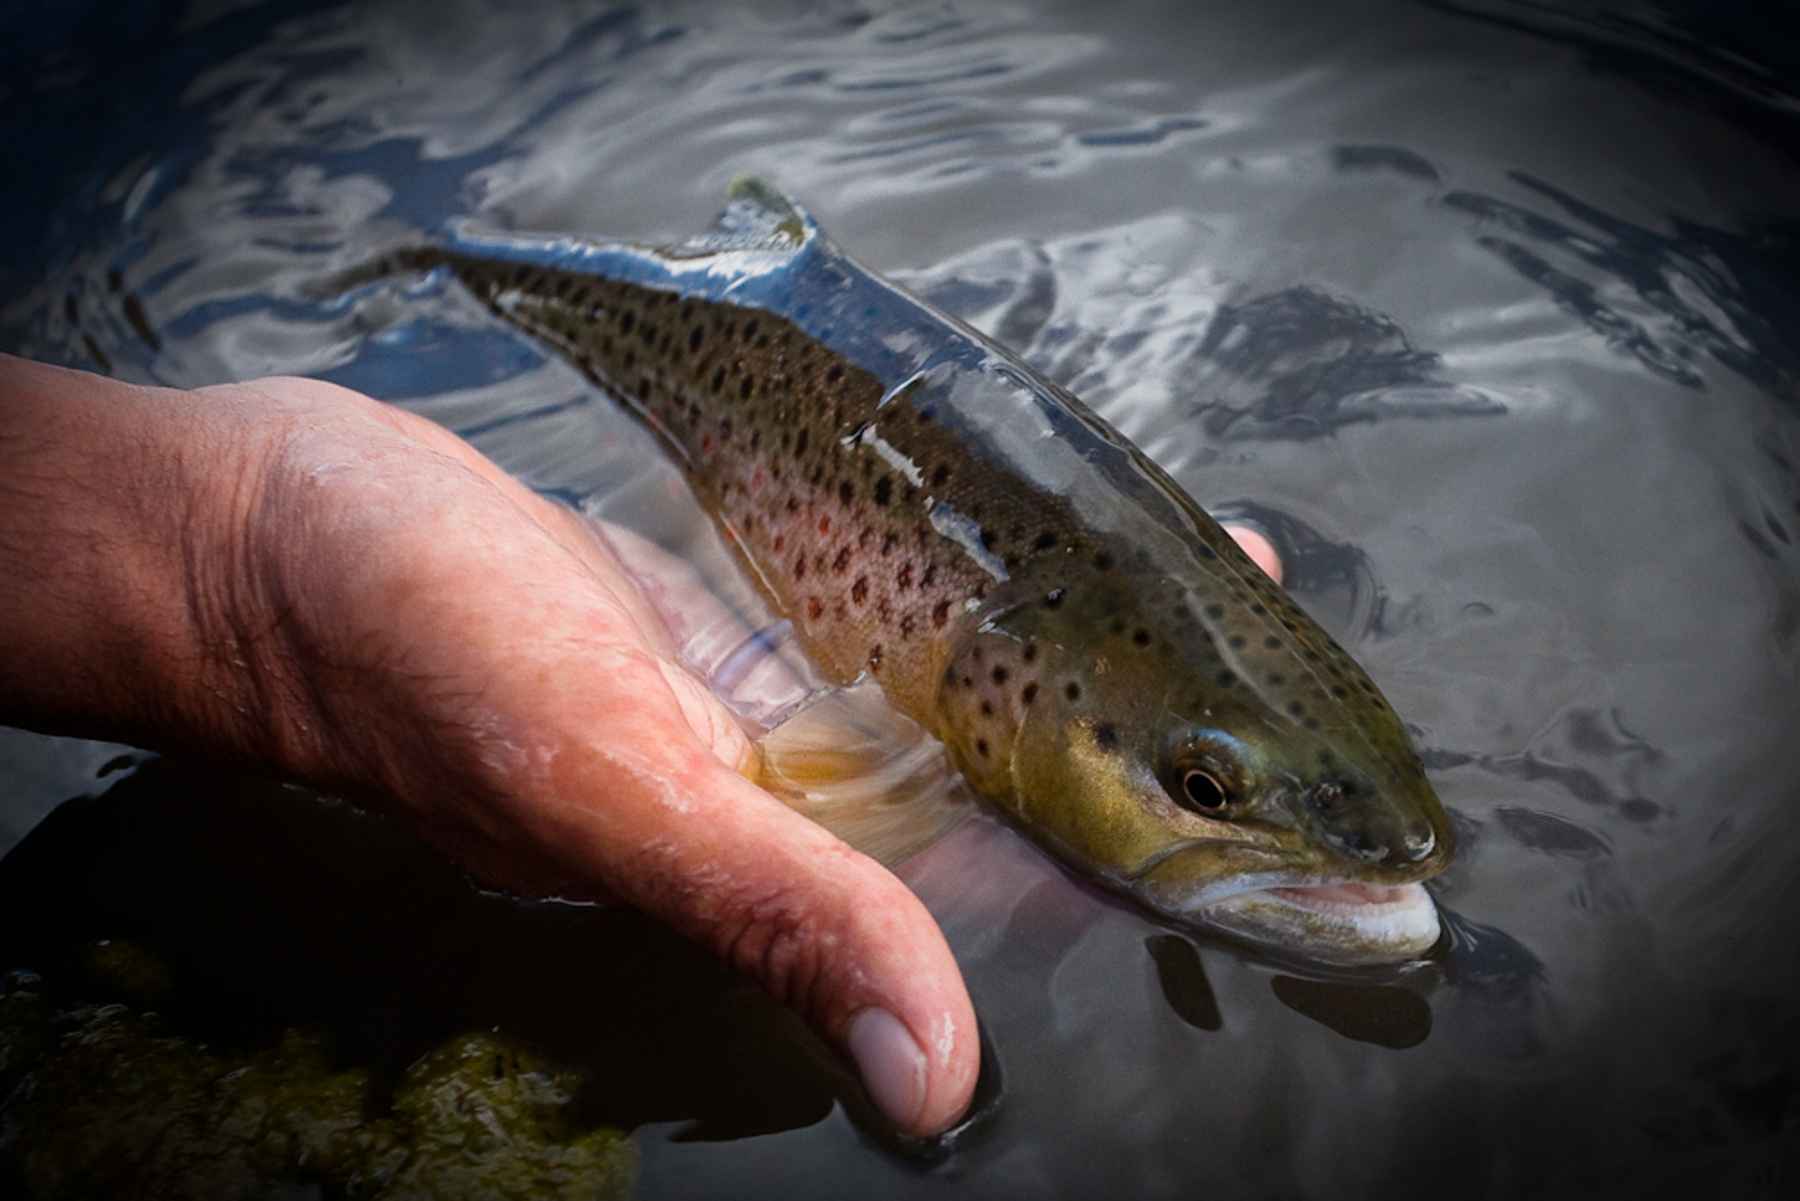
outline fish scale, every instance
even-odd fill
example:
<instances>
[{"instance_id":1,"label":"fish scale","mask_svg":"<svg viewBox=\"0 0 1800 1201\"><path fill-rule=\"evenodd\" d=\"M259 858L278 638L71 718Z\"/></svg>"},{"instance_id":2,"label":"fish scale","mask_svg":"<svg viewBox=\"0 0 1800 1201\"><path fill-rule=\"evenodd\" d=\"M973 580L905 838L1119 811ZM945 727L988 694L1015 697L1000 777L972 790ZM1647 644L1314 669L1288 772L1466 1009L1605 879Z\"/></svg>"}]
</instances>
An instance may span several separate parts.
<instances>
[{"instance_id":1,"label":"fish scale","mask_svg":"<svg viewBox=\"0 0 1800 1201\"><path fill-rule=\"evenodd\" d=\"M1368 676L1165 473L1078 400L960 322L939 313L849 260L785 199L756 183L741 187L712 235L672 249L486 234L394 253L337 281L351 287L391 273L445 268L496 315L556 350L657 432L720 529L825 674L841 683L871 675L898 708L940 738L975 789L1069 862L1167 912L1199 917L1208 899L1250 878L1407 883L1440 871L1449 853L1449 827L1399 720Z\"/></svg>"}]
</instances>

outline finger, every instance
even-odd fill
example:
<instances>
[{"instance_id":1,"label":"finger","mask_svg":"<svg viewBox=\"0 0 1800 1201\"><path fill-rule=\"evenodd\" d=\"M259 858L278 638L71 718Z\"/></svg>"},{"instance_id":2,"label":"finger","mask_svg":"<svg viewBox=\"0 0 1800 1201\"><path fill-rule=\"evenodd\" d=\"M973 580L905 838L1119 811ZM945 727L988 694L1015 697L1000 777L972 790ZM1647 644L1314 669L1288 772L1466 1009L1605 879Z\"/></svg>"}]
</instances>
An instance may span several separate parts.
<instances>
[{"instance_id":1,"label":"finger","mask_svg":"<svg viewBox=\"0 0 1800 1201\"><path fill-rule=\"evenodd\" d=\"M542 795L592 800L534 807L535 838L584 862L599 865L619 896L698 940L799 1013L853 1062L874 1103L903 1131L924 1136L945 1129L966 1109L979 1071L979 1050L973 1010L952 955L933 919L913 894L887 871L753 785L688 729L695 719L682 710L706 703L704 689L684 695L669 685L669 667L640 652L615 651L581 667L580 676L613 681L617 694L564 703L605 739L570 737L556 756Z\"/></svg>"},{"instance_id":2,"label":"finger","mask_svg":"<svg viewBox=\"0 0 1800 1201\"><path fill-rule=\"evenodd\" d=\"M1226 525L1226 530L1257 566L1277 584L1283 581L1283 566L1278 553L1271 540L1259 530L1252 527L1240 525Z\"/></svg>"}]
</instances>

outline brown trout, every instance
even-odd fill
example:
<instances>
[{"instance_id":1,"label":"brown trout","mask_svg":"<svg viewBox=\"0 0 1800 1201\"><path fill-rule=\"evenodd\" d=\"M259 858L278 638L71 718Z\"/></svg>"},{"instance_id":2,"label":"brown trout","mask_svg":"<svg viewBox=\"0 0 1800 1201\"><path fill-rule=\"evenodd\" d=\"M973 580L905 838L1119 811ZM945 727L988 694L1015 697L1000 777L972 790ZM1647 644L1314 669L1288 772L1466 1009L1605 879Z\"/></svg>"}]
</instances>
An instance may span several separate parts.
<instances>
[{"instance_id":1,"label":"brown trout","mask_svg":"<svg viewBox=\"0 0 1800 1201\"><path fill-rule=\"evenodd\" d=\"M975 791L1069 865L1165 914L1326 962L1400 961L1428 950L1440 935L1436 909L1418 882L1441 872L1452 854L1451 828L1400 721L1367 675L1159 468L1081 402L963 323L938 312L849 259L790 201L756 181L740 181L711 234L666 250L565 238L459 234L439 245L396 251L336 282L351 288L397 272L445 270L500 318L554 349L644 420L677 459L700 500L820 668L839 683L872 676L895 706L938 738Z\"/></svg>"}]
</instances>

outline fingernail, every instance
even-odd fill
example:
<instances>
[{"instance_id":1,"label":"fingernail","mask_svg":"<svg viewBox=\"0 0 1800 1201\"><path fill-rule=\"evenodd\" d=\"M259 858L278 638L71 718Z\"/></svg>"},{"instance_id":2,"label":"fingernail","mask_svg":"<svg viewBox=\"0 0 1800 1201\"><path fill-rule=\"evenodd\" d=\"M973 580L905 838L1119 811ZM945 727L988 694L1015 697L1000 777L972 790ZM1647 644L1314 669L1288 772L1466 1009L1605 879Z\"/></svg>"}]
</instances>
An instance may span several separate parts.
<instances>
[{"instance_id":1,"label":"fingernail","mask_svg":"<svg viewBox=\"0 0 1800 1201\"><path fill-rule=\"evenodd\" d=\"M851 1021L848 1033L848 1046L868 1093L885 1115L897 1125L910 1130L916 1122L924 1106L926 1087L926 1058L904 1025L890 1013L882 1009L870 1008L860 1012Z\"/></svg>"}]
</instances>

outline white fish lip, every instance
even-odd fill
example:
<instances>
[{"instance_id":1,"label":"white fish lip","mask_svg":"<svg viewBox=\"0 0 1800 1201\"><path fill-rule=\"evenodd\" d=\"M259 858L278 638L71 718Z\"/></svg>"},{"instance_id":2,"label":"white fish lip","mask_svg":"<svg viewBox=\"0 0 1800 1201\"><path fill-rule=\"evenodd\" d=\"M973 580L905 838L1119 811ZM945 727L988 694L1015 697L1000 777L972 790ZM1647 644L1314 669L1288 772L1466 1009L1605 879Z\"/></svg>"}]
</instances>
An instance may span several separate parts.
<instances>
[{"instance_id":1,"label":"white fish lip","mask_svg":"<svg viewBox=\"0 0 1800 1201\"><path fill-rule=\"evenodd\" d=\"M1200 899L1185 911L1185 916L1251 941L1273 945L1326 963L1353 965L1401 962L1422 956L1436 944L1442 931L1438 911L1428 892L1418 883L1390 885L1343 880L1282 883L1237 891L1223 897Z\"/></svg>"}]
</instances>

